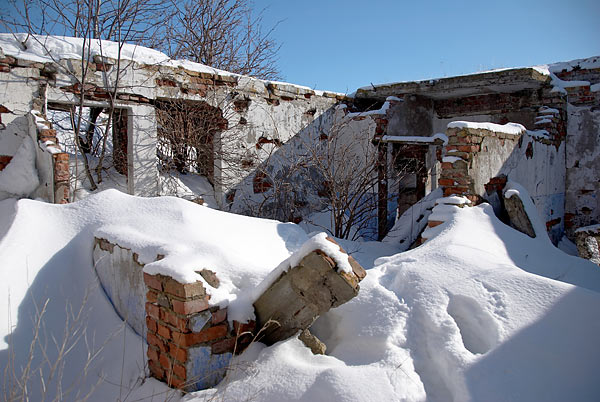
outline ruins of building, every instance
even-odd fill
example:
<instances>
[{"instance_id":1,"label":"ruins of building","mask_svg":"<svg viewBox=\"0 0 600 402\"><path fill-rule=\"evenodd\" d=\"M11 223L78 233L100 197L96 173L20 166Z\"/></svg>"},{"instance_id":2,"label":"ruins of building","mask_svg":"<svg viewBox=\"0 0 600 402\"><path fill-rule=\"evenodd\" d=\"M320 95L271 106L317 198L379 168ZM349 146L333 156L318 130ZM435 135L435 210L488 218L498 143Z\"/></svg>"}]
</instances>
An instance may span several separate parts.
<instances>
[{"instance_id":1,"label":"ruins of building","mask_svg":"<svg viewBox=\"0 0 600 402\"><path fill-rule=\"evenodd\" d=\"M37 198L56 203L69 203L72 193L73 156L63 150L48 116L54 111L68 111L74 106L113 111L111 138L114 168L122 177L130 194L142 196L160 195L159 170L170 135L186 138L187 129L200 127L202 136L191 155L188 149L169 149L176 170L195 169L213 183L219 207L230 211L296 221L324 206L331 180L310 165L325 160L335 169L347 168L350 175L366 166L376 207L368 228L381 240L397 217L431 194L464 195L473 203L488 201L501 218L506 208L503 190L508 180L520 183L530 193L554 243L565 233L588 247L593 258L597 258L600 208L600 57L541 67L507 69L441 79L380 85L360 89L350 96L231 74L193 63L165 60L145 48L134 58L135 47L127 46L120 60L105 42L104 54L96 53L82 63L76 39L37 38L28 51L19 49L12 36L0 34L0 199L17 196ZM165 276L144 274L135 251L98 237L94 249L97 275L116 309L149 344L148 358L151 374L176 386L192 390L217 384L232 354L257 333L252 323L227 322L227 310L211 305L203 283L184 284ZM317 251L306 257L312 270L326 272L327 281L340 280L338 290L345 297L325 306L309 303L296 294L282 315L285 336L308 327L319 313L355 295L364 273L358 266L346 275L337 271L335 261ZM43 55L57 41L65 41L75 48L69 55ZM273 304L268 300L254 304L262 326L275 313L260 314ZM421 211L410 219L433 228L442 222L423 218ZM210 271L199 273L210 286L218 287L218 277ZM285 319L294 314L292 307L309 311L297 321ZM341 137L344 147L329 151L328 145ZM281 283L270 292L286 292L289 284ZM527 224L510 223L527 233ZM416 241L413 230L407 243Z\"/></svg>"},{"instance_id":2,"label":"ruins of building","mask_svg":"<svg viewBox=\"0 0 600 402\"><path fill-rule=\"evenodd\" d=\"M69 155L61 151L56 139L56 132L45 119L49 110L64 110L73 104L97 108L114 108L112 138L115 163L127 184L128 193L147 197L159 194L157 149L161 132L178 129L157 121L173 105L181 104L203 113L188 118L198 126L208 114L217 124L207 129L206 150L193 156L204 161L195 166L213 182L220 208L237 212L253 214L253 203L262 203L259 215L297 221L318 207L326 182L311 187L291 180L279 190L279 195L294 192L293 213L282 215L277 203L264 202L285 179L285 149L306 149L307 144L330 140L334 128L356 148L377 153L378 175L374 192L378 198L375 237L382 238L398 215L439 186L448 194L462 194L497 205L502 177L519 182L530 192L554 242L565 232L572 237L575 229L600 222L599 193L600 61L599 57L542 67L507 69L425 81L387 84L358 89L352 96L319 91L288 84L260 80L219 71L187 62L145 60L140 49L140 58L115 57L106 44L104 54L95 54L84 64L77 55L45 57L9 45L14 37L3 35L0 58L1 99L0 166L6 173L25 138L33 139L38 180L34 190L20 196L38 197L51 202L69 202ZM447 124L458 121L522 124L525 130L506 133L484 128L475 130ZM19 193L4 187L0 189L2 199ZM393 171L402 165L402 178L394 179ZM52 39L39 40L38 46L52 46ZM315 181L324 179L316 174Z\"/></svg>"}]
</instances>

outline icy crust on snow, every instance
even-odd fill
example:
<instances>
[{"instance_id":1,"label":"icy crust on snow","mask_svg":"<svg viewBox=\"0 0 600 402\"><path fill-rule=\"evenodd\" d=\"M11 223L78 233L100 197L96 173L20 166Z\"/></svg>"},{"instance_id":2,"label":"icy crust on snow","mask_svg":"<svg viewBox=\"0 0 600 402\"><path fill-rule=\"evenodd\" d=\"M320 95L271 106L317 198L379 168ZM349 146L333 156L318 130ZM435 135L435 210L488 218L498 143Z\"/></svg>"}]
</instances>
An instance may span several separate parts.
<instances>
[{"instance_id":1,"label":"icy crust on snow","mask_svg":"<svg viewBox=\"0 0 600 402\"><path fill-rule=\"evenodd\" d=\"M108 40L88 39L69 37L55 36L30 35L23 33L10 34L6 33L0 33L0 48L7 55L36 62L56 62L62 59L81 59L84 45L89 50L91 58L97 55L110 58L133 61L141 65L159 65L199 72L203 72L225 76L241 77L241 75L222 70L187 60L173 60L160 51L145 47L126 43L122 44ZM267 83L284 84L307 90L313 90L311 88L295 84L272 81L259 80ZM326 92L340 95L344 94L327 91L314 90L315 94L321 96ZM27 50L19 43L26 40Z\"/></svg>"},{"instance_id":2,"label":"icy crust on snow","mask_svg":"<svg viewBox=\"0 0 600 402\"><path fill-rule=\"evenodd\" d=\"M516 123L507 123L503 125L492 123L469 122L467 121L455 121L448 124L446 128L461 128L482 129L494 132L517 135L520 134L526 130L524 126L520 124Z\"/></svg>"},{"instance_id":3,"label":"icy crust on snow","mask_svg":"<svg viewBox=\"0 0 600 402\"><path fill-rule=\"evenodd\" d=\"M33 192L39 184L38 172L35 166L36 151L34 141L28 136L26 136L9 163L0 173L0 192L5 192L14 196L20 197L27 196Z\"/></svg>"}]
</instances>

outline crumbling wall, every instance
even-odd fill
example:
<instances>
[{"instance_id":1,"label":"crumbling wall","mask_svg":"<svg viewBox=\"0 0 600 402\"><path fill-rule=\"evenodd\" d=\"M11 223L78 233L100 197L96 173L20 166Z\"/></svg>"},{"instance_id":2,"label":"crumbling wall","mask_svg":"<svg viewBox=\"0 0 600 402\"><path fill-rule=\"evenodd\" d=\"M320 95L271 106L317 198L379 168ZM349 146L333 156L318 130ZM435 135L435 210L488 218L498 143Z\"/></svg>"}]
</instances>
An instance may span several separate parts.
<instances>
[{"instance_id":1,"label":"crumbling wall","mask_svg":"<svg viewBox=\"0 0 600 402\"><path fill-rule=\"evenodd\" d=\"M254 330L254 322L244 324L234 321L231 327L227 320L227 309L209 305L210 297L201 281L193 283L181 283L168 276L143 273L144 264L138 261L136 252L96 237L93 255L95 269L103 289L118 313L135 331L146 339L148 344L147 355L151 375L173 387L191 391L208 388L217 384L225 374L225 370L235 350L241 350L253 337L241 334ZM204 269L200 274L218 288L218 278L210 271Z\"/></svg>"},{"instance_id":2,"label":"crumbling wall","mask_svg":"<svg viewBox=\"0 0 600 402\"><path fill-rule=\"evenodd\" d=\"M497 188L489 185L490 179L502 175L523 185L531 195L541 217L546 224L553 241L559 241L564 229L565 166L564 143L558 144L539 132L528 132L523 129L520 133L495 132L489 129L466 127L449 127L447 131L449 142L446 149L447 155L443 160L441 177L439 182L444 188L444 196L455 194L464 195L476 202L495 196Z\"/></svg>"},{"instance_id":3,"label":"crumbling wall","mask_svg":"<svg viewBox=\"0 0 600 402\"><path fill-rule=\"evenodd\" d=\"M154 100L180 99L205 102L221 110L228 123L214 143L215 149L214 169L217 200L237 184L277 148L308 126L323 113L344 97L340 95L282 83L267 82L248 77L234 75L216 70L212 73L184 68L176 68L168 66L141 65L130 60L121 60L119 85L114 106L128 110L128 153L129 157L128 176L129 193L146 196L158 194L158 175L156 167L156 121L152 104ZM87 105L108 105L107 100L111 87L105 84L116 82L117 60L97 56L94 63L89 63L84 86L76 82L83 76L80 65L69 60L60 60L47 94L49 101L62 104L77 104L79 95L85 94ZM236 154L236 158L219 156Z\"/></svg>"},{"instance_id":4,"label":"crumbling wall","mask_svg":"<svg viewBox=\"0 0 600 402\"><path fill-rule=\"evenodd\" d=\"M573 234L573 230L583 226L587 226L600 223L600 109L589 106L580 107L569 105L569 116L566 153L566 226L568 236Z\"/></svg>"},{"instance_id":5,"label":"crumbling wall","mask_svg":"<svg viewBox=\"0 0 600 402\"><path fill-rule=\"evenodd\" d=\"M69 175L68 170L68 155L61 150L56 137L56 133L42 115L45 104L44 94L48 82L44 63L31 62L4 55L0 48L0 93L4 94L0 108L0 158L2 162L1 171L12 161L15 154L25 141L32 141L35 150L32 156L35 160L33 171L27 173L36 177L22 177L18 179L19 183L13 183L15 188L22 187L22 183L26 181L34 182L34 187L30 193L25 194L21 191L13 191L9 188L5 191L0 191L0 198L19 196L27 196L44 199L49 202L62 203L68 202L69 197L68 190ZM24 163L20 161L15 163Z\"/></svg>"},{"instance_id":6,"label":"crumbling wall","mask_svg":"<svg viewBox=\"0 0 600 402\"><path fill-rule=\"evenodd\" d=\"M360 281L367 275L363 268L334 242L318 245L330 253L331 257L319 249L309 252L288 270L276 271L279 275L273 282L267 277L254 304L260 329L253 320L244 323L228 319L228 308L210 302L211 296L207 291L205 282L212 288L219 288L220 281L216 273L205 268L198 272L204 280L191 283L182 283L169 276L144 272L144 264L140 263L135 251L97 237L94 241L93 262L102 288L122 319L148 342L147 355L150 375L175 388L191 391L212 387L219 383L226 373L233 354L241 352L252 342L258 340L269 344L286 339L308 328L319 315L346 302L358 294ZM324 351L324 345L305 332L301 339L312 340L311 347L321 344L317 351ZM165 256L156 255L158 261ZM342 258L349 261L345 264Z\"/></svg>"},{"instance_id":7,"label":"crumbling wall","mask_svg":"<svg viewBox=\"0 0 600 402\"><path fill-rule=\"evenodd\" d=\"M146 338L145 302L147 290L143 280L143 264L139 263L136 253L131 250L109 242L100 238L95 238L93 253L94 268L104 291L117 312L126 323L131 326L138 335Z\"/></svg>"}]
</instances>

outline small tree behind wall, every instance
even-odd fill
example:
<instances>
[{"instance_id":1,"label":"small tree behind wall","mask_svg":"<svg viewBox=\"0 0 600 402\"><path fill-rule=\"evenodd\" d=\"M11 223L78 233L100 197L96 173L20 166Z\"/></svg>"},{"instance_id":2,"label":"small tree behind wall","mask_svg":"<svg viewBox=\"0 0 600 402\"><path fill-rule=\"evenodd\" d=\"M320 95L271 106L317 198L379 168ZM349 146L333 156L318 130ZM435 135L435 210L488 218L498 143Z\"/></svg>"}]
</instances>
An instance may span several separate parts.
<instances>
[{"instance_id":1,"label":"small tree behind wall","mask_svg":"<svg viewBox=\"0 0 600 402\"><path fill-rule=\"evenodd\" d=\"M399 187L402 178L412 174L412 164L393 163L397 155L392 148L372 141L374 129L367 120L355 120L334 109L322 115L309 127L282 146L275 148L233 199L231 211L287 221L302 222L311 227L327 230L335 237L355 240L360 237L373 240L381 237L393 222Z\"/></svg>"}]
</instances>

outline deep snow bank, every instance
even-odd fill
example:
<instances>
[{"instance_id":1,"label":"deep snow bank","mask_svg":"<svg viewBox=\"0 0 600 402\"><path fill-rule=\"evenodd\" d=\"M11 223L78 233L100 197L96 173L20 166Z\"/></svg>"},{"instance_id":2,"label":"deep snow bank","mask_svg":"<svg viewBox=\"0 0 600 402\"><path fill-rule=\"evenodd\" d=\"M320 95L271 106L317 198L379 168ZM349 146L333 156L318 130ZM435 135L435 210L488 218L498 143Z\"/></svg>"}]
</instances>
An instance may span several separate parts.
<instances>
[{"instance_id":1,"label":"deep snow bank","mask_svg":"<svg viewBox=\"0 0 600 402\"><path fill-rule=\"evenodd\" d=\"M341 242L369 271L356 298L318 319L312 329L328 346L328 356L314 356L295 338L267 347L257 343L233 361L229 375L218 388L188 395L185 400L247 400L361 401L404 400L409 401L594 400L600 391L595 375L600 369L600 319L600 293L545 277L579 273L588 287L598 287L599 280L587 261L565 255L548 243L529 238L496 220L490 206L454 208L436 236L412 251L373 260L394 250L387 244ZM164 386L144 377L145 348L142 340L123 325L96 282L91 261L93 234L103 230L135 241L150 254L167 250L174 262L195 258L212 268L219 267L228 279L226 302L234 303L241 291L254 287L308 237L296 226L220 213L174 198L143 199L107 191L70 205L53 205L27 200L0 201L0 297L8 302L0 313L1 326L0 365L6 367L14 351L14 368L26 367L34 334L36 311L44 311L40 326L49 362L57 358L52 336L60 343L65 327L79 328L67 343L72 346L61 367L62 400L72 400L94 390L91 400L136 400L144 397L162 400L172 396ZM38 343L31 367L36 368L29 388L31 400L41 399L40 366L47 377L49 370ZM50 396L57 395L57 376L45 382Z\"/></svg>"}]
</instances>

